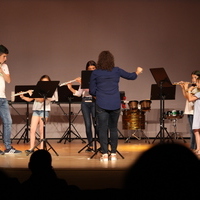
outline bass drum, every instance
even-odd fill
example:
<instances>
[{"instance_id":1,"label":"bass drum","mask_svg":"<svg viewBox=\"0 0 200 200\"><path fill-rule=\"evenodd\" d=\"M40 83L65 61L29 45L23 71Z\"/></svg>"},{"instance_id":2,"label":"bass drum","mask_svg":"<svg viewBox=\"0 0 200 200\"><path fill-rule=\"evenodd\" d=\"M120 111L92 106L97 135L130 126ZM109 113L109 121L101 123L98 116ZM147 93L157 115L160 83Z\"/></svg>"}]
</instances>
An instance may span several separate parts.
<instances>
[{"instance_id":1,"label":"bass drum","mask_svg":"<svg viewBox=\"0 0 200 200\"><path fill-rule=\"evenodd\" d=\"M123 111L122 120L122 125L124 130L132 130L145 129L145 112L144 112L140 110L135 111L131 110L125 110Z\"/></svg>"}]
</instances>

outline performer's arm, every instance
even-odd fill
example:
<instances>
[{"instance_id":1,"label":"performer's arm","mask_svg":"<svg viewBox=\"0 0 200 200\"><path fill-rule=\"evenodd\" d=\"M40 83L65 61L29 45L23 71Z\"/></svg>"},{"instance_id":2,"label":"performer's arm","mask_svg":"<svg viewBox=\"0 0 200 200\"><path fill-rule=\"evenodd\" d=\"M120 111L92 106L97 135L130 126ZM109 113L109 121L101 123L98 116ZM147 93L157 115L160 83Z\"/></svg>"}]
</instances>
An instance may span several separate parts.
<instances>
[{"instance_id":1,"label":"performer's arm","mask_svg":"<svg viewBox=\"0 0 200 200\"><path fill-rule=\"evenodd\" d=\"M6 74L2 69L0 66L0 73L3 77L6 82L9 83L11 82L11 79L10 74Z\"/></svg>"}]
</instances>

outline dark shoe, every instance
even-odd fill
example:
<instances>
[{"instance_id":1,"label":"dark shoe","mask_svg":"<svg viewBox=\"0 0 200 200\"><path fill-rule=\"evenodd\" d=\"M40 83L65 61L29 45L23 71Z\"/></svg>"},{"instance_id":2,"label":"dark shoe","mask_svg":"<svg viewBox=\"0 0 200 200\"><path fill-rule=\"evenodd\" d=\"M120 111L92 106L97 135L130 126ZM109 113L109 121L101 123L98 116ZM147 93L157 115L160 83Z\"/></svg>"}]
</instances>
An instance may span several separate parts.
<instances>
[{"instance_id":1,"label":"dark shoe","mask_svg":"<svg viewBox=\"0 0 200 200\"><path fill-rule=\"evenodd\" d=\"M22 151L16 150L16 149L12 147L9 149L7 149L3 152L6 154L13 154L22 153Z\"/></svg>"},{"instance_id":2,"label":"dark shoe","mask_svg":"<svg viewBox=\"0 0 200 200\"><path fill-rule=\"evenodd\" d=\"M0 150L0 155L4 155L5 153L4 152Z\"/></svg>"},{"instance_id":3,"label":"dark shoe","mask_svg":"<svg viewBox=\"0 0 200 200\"><path fill-rule=\"evenodd\" d=\"M25 150L26 153L29 154L34 152L34 150Z\"/></svg>"},{"instance_id":4,"label":"dark shoe","mask_svg":"<svg viewBox=\"0 0 200 200\"><path fill-rule=\"evenodd\" d=\"M93 152L95 151L91 148L89 147L84 151L87 152Z\"/></svg>"}]
</instances>

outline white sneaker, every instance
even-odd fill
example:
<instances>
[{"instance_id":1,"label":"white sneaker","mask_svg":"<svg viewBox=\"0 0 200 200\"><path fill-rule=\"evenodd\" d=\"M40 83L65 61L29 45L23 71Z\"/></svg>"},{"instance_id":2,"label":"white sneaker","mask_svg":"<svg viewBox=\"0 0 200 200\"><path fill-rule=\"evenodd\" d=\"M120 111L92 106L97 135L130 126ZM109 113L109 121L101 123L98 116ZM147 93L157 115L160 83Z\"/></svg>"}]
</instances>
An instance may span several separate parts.
<instances>
[{"instance_id":1,"label":"white sneaker","mask_svg":"<svg viewBox=\"0 0 200 200\"><path fill-rule=\"evenodd\" d=\"M111 153L110 158L111 161L116 161L117 159L117 155L115 153Z\"/></svg>"},{"instance_id":2,"label":"white sneaker","mask_svg":"<svg viewBox=\"0 0 200 200\"><path fill-rule=\"evenodd\" d=\"M100 161L108 161L108 154L102 154L101 159L100 157Z\"/></svg>"}]
</instances>

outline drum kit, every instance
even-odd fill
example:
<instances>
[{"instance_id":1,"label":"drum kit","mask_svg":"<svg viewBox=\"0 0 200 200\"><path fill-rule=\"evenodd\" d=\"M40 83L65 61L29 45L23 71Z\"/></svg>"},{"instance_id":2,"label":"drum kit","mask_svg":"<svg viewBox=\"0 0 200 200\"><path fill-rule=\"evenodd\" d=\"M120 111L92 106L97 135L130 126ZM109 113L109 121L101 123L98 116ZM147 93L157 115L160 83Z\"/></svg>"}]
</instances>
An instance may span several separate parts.
<instances>
[{"instance_id":1,"label":"drum kit","mask_svg":"<svg viewBox=\"0 0 200 200\"><path fill-rule=\"evenodd\" d=\"M143 130L145 129L145 113L146 111L150 111L151 107L151 100L144 100L140 101L134 100L130 100L132 101L127 101L129 108L130 109L125 109L123 110L122 121L122 125L124 130L132 130L134 131L132 135L133 136L139 140L141 139L137 136L136 135L137 130L141 131L143 137L147 139L149 138L144 134ZM129 136L126 140L126 142L128 142L130 138Z\"/></svg>"},{"instance_id":2,"label":"drum kit","mask_svg":"<svg viewBox=\"0 0 200 200\"><path fill-rule=\"evenodd\" d=\"M128 102L129 109L123 109L122 112L123 112L122 119L122 128L125 130L133 130L132 136L139 140L143 137L149 142L148 137L144 134L143 130L145 129L145 114L146 112L151 110L151 100L144 100L140 101L134 100L130 100L132 101L126 101L127 104ZM174 129L174 132L169 136L172 138L177 139L181 138L184 142L186 142L182 136L176 131L177 127L176 124L178 119L179 119L183 118L184 114L185 113L181 110L172 110L170 111L164 112L164 119L168 119L172 121ZM142 137L138 137L136 134L138 130L139 131L142 133ZM131 137L129 136L126 140L125 142L128 142Z\"/></svg>"}]
</instances>

